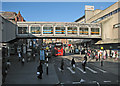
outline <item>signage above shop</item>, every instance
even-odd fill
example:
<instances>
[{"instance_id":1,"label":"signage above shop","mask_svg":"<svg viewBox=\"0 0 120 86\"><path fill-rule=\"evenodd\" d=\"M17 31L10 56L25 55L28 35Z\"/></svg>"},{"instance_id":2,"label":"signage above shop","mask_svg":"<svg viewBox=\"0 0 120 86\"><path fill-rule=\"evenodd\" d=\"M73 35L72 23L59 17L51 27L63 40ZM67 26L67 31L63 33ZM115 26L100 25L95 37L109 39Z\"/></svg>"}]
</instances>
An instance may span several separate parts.
<instances>
[{"instance_id":1,"label":"signage above shop","mask_svg":"<svg viewBox=\"0 0 120 86\"><path fill-rule=\"evenodd\" d=\"M85 5L85 10L94 10L94 6Z\"/></svg>"}]
</instances>

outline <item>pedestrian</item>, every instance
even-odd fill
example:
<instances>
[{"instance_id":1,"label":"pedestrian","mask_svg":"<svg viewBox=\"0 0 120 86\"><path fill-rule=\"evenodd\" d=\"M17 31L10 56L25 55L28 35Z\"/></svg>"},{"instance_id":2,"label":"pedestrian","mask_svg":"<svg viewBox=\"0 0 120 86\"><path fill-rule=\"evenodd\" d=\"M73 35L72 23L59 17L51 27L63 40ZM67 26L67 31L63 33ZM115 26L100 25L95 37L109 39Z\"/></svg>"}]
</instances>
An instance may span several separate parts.
<instances>
[{"instance_id":1,"label":"pedestrian","mask_svg":"<svg viewBox=\"0 0 120 86\"><path fill-rule=\"evenodd\" d=\"M40 79L42 79L43 69L42 63L40 62L39 66L37 68L37 72L38 76L36 76Z\"/></svg>"},{"instance_id":2,"label":"pedestrian","mask_svg":"<svg viewBox=\"0 0 120 86\"><path fill-rule=\"evenodd\" d=\"M86 62L85 58L82 62L82 66L84 71L86 71L85 66L86 66Z\"/></svg>"},{"instance_id":3,"label":"pedestrian","mask_svg":"<svg viewBox=\"0 0 120 86\"><path fill-rule=\"evenodd\" d=\"M87 60L87 56L85 54L84 59L86 62Z\"/></svg>"},{"instance_id":4,"label":"pedestrian","mask_svg":"<svg viewBox=\"0 0 120 86\"><path fill-rule=\"evenodd\" d=\"M25 61L25 58L23 56L21 63L22 61L22 65L24 65Z\"/></svg>"},{"instance_id":5,"label":"pedestrian","mask_svg":"<svg viewBox=\"0 0 120 86\"><path fill-rule=\"evenodd\" d=\"M9 60L9 58L6 63L7 64L7 68L9 68L11 64Z\"/></svg>"},{"instance_id":6,"label":"pedestrian","mask_svg":"<svg viewBox=\"0 0 120 86\"><path fill-rule=\"evenodd\" d=\"M71 63L72 67L73 71L75 68L75 61L73 57L72 59Z\"/></svg>"},{"instance_id":7,"label":"pedestrian","mask_svg":"<svg viewBox=\"0 0 120 86\"><path fill-rule=\"evenodd\" d=\"M61 63L61 71L65 70L64 69L64 60L62 58Z\"/></svg>"},{"instance_id":8,"label":"pedestrian","mask_svg":"<svg viewBox=\"0 0 120 86\"><path fill-rule=\"evenodd\" d=\"M35 60L36 54L34 52L33 57L34 62Z\"/></svg>"},{"instance_id":9,"label":"pedestrian","mask_svg":"<svg viewBox=\"0 0 120 86\"><path fill-rule=\"evenodd\" d=\"M108 55L106 50L106 60L108 57Z\"/></svg>"},{"instance_id":10,"label":"pedestrian","mask_svg":"<svg viewBox=\"0 0 120 86\"><path fill-rule=\"evenodd\" d=\"M21 57L21 52L18 53L19 60L20 62L22 55Z\"/></svg>"}]
</instances>

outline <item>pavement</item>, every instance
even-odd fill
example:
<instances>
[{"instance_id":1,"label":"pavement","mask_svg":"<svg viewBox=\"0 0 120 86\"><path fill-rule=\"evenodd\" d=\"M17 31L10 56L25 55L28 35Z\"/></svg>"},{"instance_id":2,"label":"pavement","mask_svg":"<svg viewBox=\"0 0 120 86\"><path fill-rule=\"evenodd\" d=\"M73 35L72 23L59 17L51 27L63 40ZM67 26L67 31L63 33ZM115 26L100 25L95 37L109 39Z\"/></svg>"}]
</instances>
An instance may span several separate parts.
<instances>
[{"instance_id":1,"label":"pavement","mask_svg":"<svg viewBox=\"0 0 120 86\"><path fill-rule=\"evenodd\" d=\"M5 84L57 84L59 81L55 71L54 65L51 63L50 62L48 68L49 72L48 70L48 76L46 73L46 66L47 65L43 64L43 77L42 79L38 79L37 76L36 71L37 73L37 67L39 63L38 62L38 58L37 56L35 61L27 62L26 61L24 65L20 64L22 63L18 61L18 57L16 56L12 56L10 57L11 65L11 66L9 70L8 69L8 73L6 79Z\"/></svg>"}]
</instances>

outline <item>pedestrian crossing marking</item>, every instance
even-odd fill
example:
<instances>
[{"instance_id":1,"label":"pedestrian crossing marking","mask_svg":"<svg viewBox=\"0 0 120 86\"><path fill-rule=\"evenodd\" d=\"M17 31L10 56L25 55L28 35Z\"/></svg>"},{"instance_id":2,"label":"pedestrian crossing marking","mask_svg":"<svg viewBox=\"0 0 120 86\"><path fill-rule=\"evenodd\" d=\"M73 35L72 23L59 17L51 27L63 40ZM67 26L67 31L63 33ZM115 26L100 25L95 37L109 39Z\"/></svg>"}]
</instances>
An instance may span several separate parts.
<instances>
[{"instance_id":1,"label":"pedestrian crossing marking","mask_svg":"<svg viewBox=\"0 0 120 86\"><path fill-rule=\"evenodd\" d=\"M84 78L83 80L82 78L80 81L81 84L81 82L85 82Z\"/></svg>"},{"instance_id":2,"label":"pedestrian crossing marking","mask_svg":"<svg viewBox=\"0 0 120 86\"><path fill-rule=\"evenodd\" d=\"M84 67L94 73L97 73L97 71L95 71L92 69L88 67Z\"/></svg>"},{"instance_id":3,"label":"pedestrian crossing marking","mask_svg":"<svg viewBox=\"0 0 120 86\"><path fill-rule=\"evenodd\" d=\"M80 84L82 82L72 82L72 84Z\"/></svg>"},{"instance_id":4,"label":"pedestrian crossing marking","mask_svg":"<svg viewBox=\"0 0 120 86\"><path fill-rule=\"evenodd\" d=\"M75 74L75 71L74 71L69 67L66 68L68 69L72 72L71 73Z\"/></svg>"},{"instance_id":5,"label":"pedestrian crossing marking","mask_svg":"<svg viewBox=\"0 0 120 86\"><path fill-rule=\"evenodd\" d=\"M107 71L97 68L95 69L97 69L104 73L107 73Z\"/></svg>"},{"instance_id":6,"label":"pedestrian crossing marking","mask_svg":"<svg viewBox=\"0 0 120 86\"><path fill-rule=\"evenodd\" d=\"M106 82L112 82L110 81L103 81Z\"/></svg>"},{"instance_id":7,"label":"pedestrian crossing marking","mask_svg":"<svg viewBox=\"0 0 120 86\"><path fill-rule=\"evenodd\" d=\"M84 73L87 73L81 69L82 68L77 67L77 69Z\"/></svg>"}]
</instances>

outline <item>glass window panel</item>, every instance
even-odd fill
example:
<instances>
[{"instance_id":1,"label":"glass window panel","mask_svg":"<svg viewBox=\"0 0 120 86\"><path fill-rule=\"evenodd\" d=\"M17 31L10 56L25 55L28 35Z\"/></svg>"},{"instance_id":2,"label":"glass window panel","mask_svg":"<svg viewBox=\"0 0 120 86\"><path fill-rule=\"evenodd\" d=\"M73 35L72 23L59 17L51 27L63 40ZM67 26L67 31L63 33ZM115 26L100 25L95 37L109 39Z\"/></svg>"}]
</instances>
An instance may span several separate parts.
<instances>
[{"instance_id":1,"label":"glass window panel","mask_svg":"<svg viewBox=\"0 0 120 86\"><path fill-rule=\"evenodd\" d=\"M68 27L67 34L77 34L77 27Z\"/></svg>"},{"instance_id":2,"label":"glass window panel","mask_svg":"<svg viewBox=\"0 0 120 86\"><path fill-rule=\"evenodd\" d=\"M79 31L80 31L80 35L88 35L88 28L80 28Z\"/></svg>"},{"instance_id":3,"label":"glass window panel","mask_svg":"<svg viewBox=\"0 0 120 86\"><path fill-rule=\"evenodd\" d=\"M65 27L56 27L55 30L55 34L65 34Z\"/></svg>"},{"instance_id":4,"label":"glass window panel","mask_svg":"<svg viewBox=\"0 0 120 86\"><path fill-rule=\"evenodd\" d=\"M40 34L41 33L40 28L41 27L31 27L31 33L34 34Z\"/></svg>"},{"instance_id":5,"label":"glass window panel","mask_svg":"<svg viewBox=\"0 0 120 86\"><path fill-rule=\"evenodd\" d=\"M53 34L53 27L43 27L43 34Z\"/></svg>"},{"instance_id":6,"label":"glass window panel","mask_svg":"<svg viewBox=\"0 0 120 86\"><path fill-rule=\"evenodd\" d=\"M18 34L28 34L29 32L28 31L28 27L18 27Z\"/></svg>"},{"instance_id":7,"label":"glass window panel","mask_svg":"<svg viewBox=\"0 0 120 86\"><path fill-rule=\"evenodd\" d=\"M91 35L99 35L99 28L91 28Z\"/></svg>"}]
</instances>

